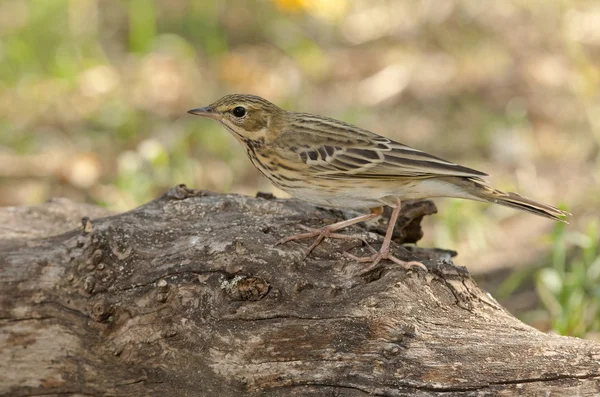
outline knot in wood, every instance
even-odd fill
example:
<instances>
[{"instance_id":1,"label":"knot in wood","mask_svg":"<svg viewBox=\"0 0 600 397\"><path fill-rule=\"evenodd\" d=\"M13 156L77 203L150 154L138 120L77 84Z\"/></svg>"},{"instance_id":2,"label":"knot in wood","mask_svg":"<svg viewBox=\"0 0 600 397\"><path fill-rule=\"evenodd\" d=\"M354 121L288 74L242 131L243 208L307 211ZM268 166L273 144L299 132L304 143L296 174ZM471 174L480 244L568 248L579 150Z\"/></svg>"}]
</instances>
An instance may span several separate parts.
<instances>
[{"instance_id":1,"label":"knot in wood","mask_svg":"<svg viewBox=\"0 0 600 397\"><path fill-rule=\"evenodd\" d=\"M106 322L114 312L114 306L110 305L105 300L101 300L93 305L91 311L91 316L98 322Z\"/></svg>"},{"instance_id":2,"label":"knot in wood","mask_svg":"<svg viewBox=\"0 0 600 397\"><path fill-rule=\"evenodd\" d=\"M248 276L235 276L232 280L224 281L221 285L221 287L232 300L236 300L257 301L265 297L269 293L270 285L266 280L256 277Z\"/></svg>"}]
</instances>

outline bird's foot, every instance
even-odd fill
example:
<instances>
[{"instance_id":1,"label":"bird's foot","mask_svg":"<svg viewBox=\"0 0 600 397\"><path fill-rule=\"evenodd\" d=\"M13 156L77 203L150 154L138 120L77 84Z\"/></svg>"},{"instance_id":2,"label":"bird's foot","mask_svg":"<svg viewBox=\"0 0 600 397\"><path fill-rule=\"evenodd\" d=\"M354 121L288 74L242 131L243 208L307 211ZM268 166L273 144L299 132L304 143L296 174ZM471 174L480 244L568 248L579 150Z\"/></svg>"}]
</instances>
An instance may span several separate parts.
<instances>
[{"instance_id":1,"label":"bird's foot","mask_svg":"<svg viewBox=\"0 0 600 397\"><path fill-rule=\"evenodd\" d=\"M425 265L420 262L414 261L404 261L396 257L391 253L389 248L387 249L381 249L380 251L376 251L371 247L369 246L370 249L375 252L371 255L366 257L359 257L345 252L345 256L351 259L360 263L369 263L369 265L361 271L362 274L366 273L374 269L381 261L386 259L391 261L399 265L408 270L412 270L418 268L428 271Z\"/></svg>"},{"instance_id":2,"label":"bird's foot","mask_svg":"<svg viewBox=\"0 0 600 397\"><path fill-rule=\"evenodd\" d=\"M275 245L280 245L292 241L312 238L316 238L306 251L303 258L305 258L326 238L332 239L351 240L360 240L369 248L374 251L373 249L364 238L354 235L346 235L333 232L338 229L331 227L331 225L320 228L311 228L300 224L299 227L308 231L309 232L295 235L284 238L278 241Z\"/></svg>"}]
</instances>

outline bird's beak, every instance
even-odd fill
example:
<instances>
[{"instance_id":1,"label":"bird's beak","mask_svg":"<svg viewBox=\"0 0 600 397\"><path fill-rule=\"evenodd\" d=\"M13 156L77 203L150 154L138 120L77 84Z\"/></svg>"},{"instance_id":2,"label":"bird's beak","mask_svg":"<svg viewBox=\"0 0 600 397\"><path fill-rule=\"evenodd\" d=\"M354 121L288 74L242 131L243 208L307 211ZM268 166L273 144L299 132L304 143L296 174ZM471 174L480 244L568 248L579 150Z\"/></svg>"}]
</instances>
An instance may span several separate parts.
<instances>
[{"instance_id":1,"label":"bird's beak","mask_svg":"<svg viewBox=\"0 0 600 397\"><path fill-rule=\"evenodd\" d=\"M217 119L218 115L210 106L205 107L193 109L188 111L187 113L204 117L215 119Z\"/></svg>"}]
</instances>

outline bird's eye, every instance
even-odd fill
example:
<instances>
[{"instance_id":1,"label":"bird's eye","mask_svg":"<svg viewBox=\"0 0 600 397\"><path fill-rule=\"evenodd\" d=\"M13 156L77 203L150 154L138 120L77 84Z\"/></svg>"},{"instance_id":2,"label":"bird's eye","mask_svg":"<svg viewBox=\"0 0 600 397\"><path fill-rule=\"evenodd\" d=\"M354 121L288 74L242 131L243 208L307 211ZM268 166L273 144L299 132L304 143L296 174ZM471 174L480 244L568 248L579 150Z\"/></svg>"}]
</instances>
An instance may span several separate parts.
<instances>
[{"instance_id":1,"label":"bird's eye","mask_svg":"<svg viewBox=\"0 0 600 397\"><path fill-rule=\"evenodd\" d=\"M240 118L246 115L246 110L245 108L241 106L236 106L232 111L232 112L234 116Z\"/></svg>"}]
</instances>

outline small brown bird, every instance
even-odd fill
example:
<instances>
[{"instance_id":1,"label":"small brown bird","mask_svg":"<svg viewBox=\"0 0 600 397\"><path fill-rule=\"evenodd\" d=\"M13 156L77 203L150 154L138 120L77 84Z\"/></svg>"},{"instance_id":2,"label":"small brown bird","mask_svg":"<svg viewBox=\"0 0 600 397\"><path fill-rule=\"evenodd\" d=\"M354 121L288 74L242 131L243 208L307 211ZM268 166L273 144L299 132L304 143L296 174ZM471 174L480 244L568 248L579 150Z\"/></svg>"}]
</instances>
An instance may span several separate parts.
<instances>
[{"instance_id":1,"label":"small brown bird","mask_svg":"<svg viewBox=\"0 0 600 397\"><path fill-rule=\"evenodd\" d=\"M514 193L506 193L495 189L481 178L488 174L455 164L363 129L337 120L312 114L287 111L258 96L237 94L225 96L207 107L190 110L188 113L218 120L242 144L255 167L277 187L300 199L322 206L353 209L370 209L370 213L323 227L283 239L279 243L308 238L317 238L308 249L306 256L325 238L351 238L334 232L342 228L380 216L385 205L394 208L380 252L365 258L352 257L360 262L372 262L371 268L385 258L405 266L415 266L414 262L408 264L389 254L393 229L400 211L401 201L439 197L461 198L500 204L563 222L568 213L551 206L531 200Z\"/></svg>"}]
</instances>

